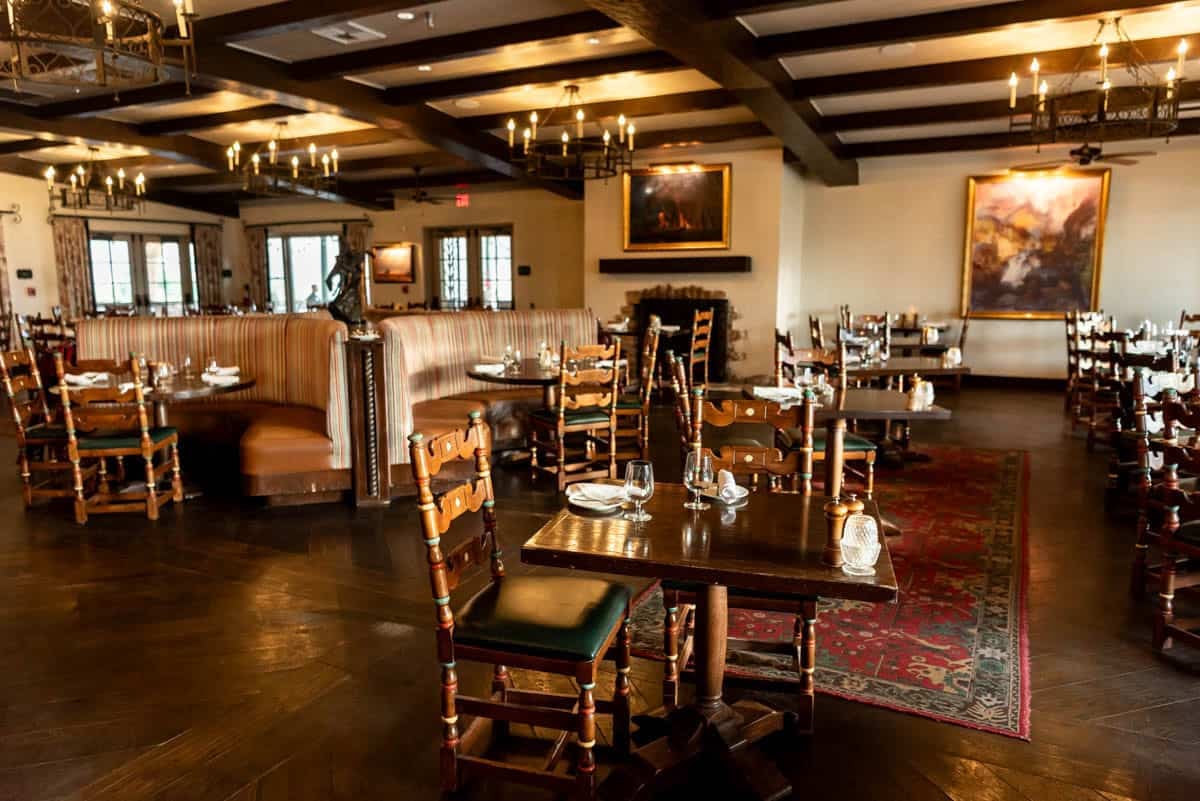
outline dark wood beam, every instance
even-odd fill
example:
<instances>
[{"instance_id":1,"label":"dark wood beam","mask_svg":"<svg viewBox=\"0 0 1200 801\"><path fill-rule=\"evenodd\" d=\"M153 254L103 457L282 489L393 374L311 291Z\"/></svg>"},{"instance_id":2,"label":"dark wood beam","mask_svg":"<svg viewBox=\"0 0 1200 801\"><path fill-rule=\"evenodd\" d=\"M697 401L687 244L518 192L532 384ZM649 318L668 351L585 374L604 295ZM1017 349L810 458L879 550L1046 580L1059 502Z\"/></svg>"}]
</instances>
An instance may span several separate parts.
<instances>
[{"instance_id":1,"label":"dark wood beam","mask_svg":"<svg viewBox=\"0 0 1200 801\"><path fill-rule=\"evenodd\" d=\"M155 185L159 182L151 181L146 193L146 199L152 202L161 203L179 208L225 217L236 218L240 216L239 206L235 199L218 195L206 195L174 191L168 188L160 188Z\"/></svg>"},{"instance_id":2,"label":"dark wood beam","mask_svg":"<svg viewBox=\"0 0 1200 801\"><path fill-rule=\"evenodd\" d=\"M0 155L18 154L61 146L63 143L39 139L23 139L0 143Z\"/></svg>"},{"instance_id":3,"label":"dark wood beam","mask_svg":"<svg viewBox=\"0 0 1200 801\"><path fill-rule=\"evenodd\" d=\"M303 80L339 76L385 69L396 69L490 54L507 47L545 40L607 30L618 27L617 23L594 10L420 40L406 42L299 61L290 66L292 76Z\"/></svg>"},{"instance_id":4,"label":"dark wood beam","mask_svg":"<svg viewBox=\"0 0 1200 801\"><path fill-rule=\"evenodd\" d=\"M588 0L589 5L615 19L723 87L752 112L799 160L810 173L831 185L856 184L858 179L856 163L839 158L832 140L825 140L812 129L819 116L809 103L796 103L789 77L777 60L756 60L752 57L754 36L735 19L708 20L699 0Z\"/></svg>"},{"instance_id":5,"label":"dark wood beam","mask_svg":"<svg viewBox=\"0 0 1200 801\"><path fill-rule=\"evenodd\" d=\"M459 172L422 175L418 181L415 177L399 177L348 184L361 194L373 196L378 199L394 192L414 191L418 186L423 189L481 185L507 182L518 188L520 182L494 172L477 170Z\"/></svg>"},{"instance_id":6,"label":"dark wood beam","mask_svg":"<svg viewBox=\"0 0 1200 801\"><path fill-rule=\"evenodd\" d=\"M523 178L523 171L509 160L506 145L495 137L475 129L450 116L424 104L397 107L385 102L381 91L339 78L299 81L290 76L284 64L229 47L198 42L196 52L205 72L196 79L209 86L255 96L267 101L304 108L314 112L325 112L367 122L395 137L416 139L479 166L513 178ZM528 183L576 199L582 197L577 186L546 181Z\"/></svg>"},{"instance_id":7,"label":"dark wood beam","mask_svg":"<svg viewBox=\"0 0 1200 801\"><path fill-rule=\"evenodd\" d=\"M716 89L650 97L590 103L584 107L590 119L614 117L623 113L634 120L654 116L720 109L739 106L738 101L732 94L722 89ZM478 115L462 118L466 123L483 130L502 129L510 117L522 120L528 116L528 110L515 110L500 114Z\"/></svg>"},{"instance_id":8,"label":"dark wood beam","mask_svg":"<svg viewBox=\"0 0 1200 801\"><path fill-rule=\"evenodd\" d=\"M794 82L792 88L797 97L815 97L934 86L994 81L1003 82L1015 71L1025 82L1022 92L1028 89L1029 68L1032 58L1038 57L1043 76L1070 73L1084 56L1094 55L1093 47L1079 47L1046 52L1029 52L1011 55L933 64L903 68L878 70L801 79ZM1145 59L1151 62L1174 61L1180 36L1139 40L1134 43ZM1126 47L1113 46L1109 64L1118 66L1124 63ZM1007 96L1007 86L1000 85L997 90L998 95ZM1188 34L1186 38L1194 38L1197 34Z\"/></svg>"},{"instance_id":9,"label":"dark wood beam","mask_svg":"<svg viewBox=\"0 0 1200 801\"><path fill-rule=\"evenodd\" d=\"M1032 98L1028 96L1019 97L1015 113L1010 110L1007 98L1002 99L930 106L903 108L825 116L821 119L820 130L830 132L932 124L968 122L1007 118L1012 112L1019 116L1028 115L1032 110ZM1200 101L1200 83L1186 82L1180 88L1181 103Z\"/></svg>"},{"instance_id":10,"label":"dark wood beam","mask_svg":"<svg viewBox=\"0 0 1200 801\"><path fill-rule=\"evenodd\" d=\"M896 18L883 19L765 36L758 39L755 50L763 57L775 58L867 47L875 48L895 43L921 41L943 37L984 33L1042 21L1064 22L1161 9L1171 6L1159 0L1026 0L1022 2L1006 2Z\"/></svg>"},{"instance_id":11,"label":"dark wood beam","mask_svg":"<svg viewBox=\"0 0 1200 801\"><path fill-rule=\"evenodd\" d=\"M857 158L927 154L1034 146L1035 142L1027 131L1010 133L996 133L858 143L846 146L847 151ZM1189 118L1180 121L1179 127L1170 137L1200 135L1200 118ZM1114 152L1120 152L1118 140L1106 142L1104 146Z\"/></svg>"},{"instance_id":12,"label":"dark wood beam","mask_svg":"<svg viewBox=\"0 0 1200 801\"><path fill-rule=\"evenodd\" d=\"M768 12L794 9L843 2L847 0L706 0L704 6L709 16L714 19L722 19Z\"/></svg>"},{"instance_id":13,"label":"dark wood beam","mask_svg":"<svg viewBox=\"0 0 1200 801\"><path fill-rule=\"evenodd\" d=\"M759 122L744 123L655 131L638 131L637 136L637 145L640 150L683 147L720 143L750 138L769 137L773 135L767 126Z\"/></svg>"},{"instance_id":14,"label":"dark wood beam","mask_svg":"<svg viewBox=\"0 0 1200 801\"><path fill-rule=\"evenodd\" d=\"M31 178L44 179L44 173L48 164L12 155L0 156L0 172Z\"/></svg>"},{"instance_id":15,"label":"dark wood beam","mask_svg":"<svg viewBox=\"0 0 1200 801\"><path fill-rule=\"evenodd\" d=\"M226 43L243 41L297 31L307 31L320 27L385 12L397 11L416 6L429 5L428 0L338 0L332 3L325 0L288 0L254 7L208 18L201 18L196 21L196 40L211 43Z\"/></svg>"},{"instance_id":16,"label":"dark wood beam","mask_svg":"<svg viewBox=\"0 0 1200 801\"><path fill-rule=\"evenodd\" d=\"M193 86L190 93L183 82L170 82L134 89L128 89L113 93L96 94L37 105L33 113L41 118L76 117L84 118L103 115L119 108L180 101L209 94L211 90L198 86Z\"/></svg>"},{"instance_id":17,"label":"dark wood beam","mask_svg":"<svg viewBox=\"0 0 1200 801\"><path fill-rule=\"evenodd\" d=\"M255 121L292 115L298 113L294 108L277 104L265 104L253 107L218 113L180 117L153 121L138 125L138 130L147 135L159 135L184 134L231 124Z\"/></svg>"},{"instance_id":18,"label":"dark wood beam","mask_svg":"<svg viewBox=\"0 0 1200 801\"><path fill-rule=\"evenodd\" d=\"M432 168L455 168L462 171L470 170L470 164L454 156L438 151L341 161L339 179L354 182L359 174L381 170L403 170L415 167ZM232 189L242 186L241 174L224 171L157 179L155 184L168 186L174 189Z\"/></svg>"},{"instance_id":19,"label":"dark wood beam","mask_svg":"<svg viewBox=\"0 0 1200 801\"><path fill-rule=\"evenodd\" d=\"M563 83L589 78L632 71L649 73L678 69L683 66L677 58L660 50L643 53L542 65L493 73L487 73L460 78L389 88L384 93L386 101L395 105L411 105L449 98L482 94L527 85Z\"/></svg>"}]
</instances>

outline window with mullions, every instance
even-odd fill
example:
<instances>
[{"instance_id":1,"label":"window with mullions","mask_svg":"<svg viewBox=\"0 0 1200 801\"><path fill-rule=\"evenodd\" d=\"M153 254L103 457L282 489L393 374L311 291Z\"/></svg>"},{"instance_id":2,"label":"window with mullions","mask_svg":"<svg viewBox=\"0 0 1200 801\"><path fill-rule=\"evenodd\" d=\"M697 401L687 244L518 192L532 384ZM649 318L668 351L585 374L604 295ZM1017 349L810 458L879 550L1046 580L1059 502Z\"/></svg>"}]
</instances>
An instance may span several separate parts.
<instances>
[{"instance_id":1,"label":"window with mullions","mask_svg":"<svg viewBox=\"0 0 1200 801\"><path fill-rule=\"evenodd\" d=\"M459 234L446 234L438 237L437 246L440 281L440 291L442 307L448 309L462 309L468 304L469 294L468 243L467 236Z\"/></svg>"},{"instance_id":2,"label":"window with mullions","mask_svg":"<svg viewBox=\"0 0 1200 801\"><path fill-rule=\"evenodd\" d=\"M339 236L335 234L306 234L302 235L273 235L268 237L267 247L268 267L268 292L272 307L277 312L288 311L299 312L326 305L332 298L324 280L335 264L340 249Z\"/></svg>"},{"instance_id":3,"label":"window with mullions","mask_svg":"<svg viewBox=\"0 0 1200 801\"><path fill-rule=\"evenodd\" d=\"M134 291L130 245L129 240L123 238L93 237L90 242L90 249L94 302L99 308L134 304Z\"/></svg>"},{"instance_id":4,"label":"window with mullions","mask_svg":"<svg viewBox=\"0 0 1200 801\"><path fill-rule=\"evenodd\" d=\"M479 234L482 299L484 307L502 309L513 309L512 240L511 232L490 232Z\"/></svg>"},{"instance_id":5,"label":"window with mullions","mask_svg":"<svg viewBox=\"0 0 1200 801\"><path fill-rule=\"evenodd\" d=\"M497 228L436 230L431 232L433 250L436 255L435 274L430 276L430 294L438 294L443 309L459 309L476 305L493 309L514 309L513 254L512 232L510 227Z\"/></svg>"},{"instance_id":6,"label":"window with mullions","mask_svg":"<svg viewBox=\"0 0 1200 801\"><path fill-rule=\"evenodd\" d=\"M94 302L95 307L133 306L138 313L181 317L187 305L196 306L196 284L190 242L182 238L152 235L115 233L99 233L90 237L89 250Z\"/></svg>"}]
</instances>

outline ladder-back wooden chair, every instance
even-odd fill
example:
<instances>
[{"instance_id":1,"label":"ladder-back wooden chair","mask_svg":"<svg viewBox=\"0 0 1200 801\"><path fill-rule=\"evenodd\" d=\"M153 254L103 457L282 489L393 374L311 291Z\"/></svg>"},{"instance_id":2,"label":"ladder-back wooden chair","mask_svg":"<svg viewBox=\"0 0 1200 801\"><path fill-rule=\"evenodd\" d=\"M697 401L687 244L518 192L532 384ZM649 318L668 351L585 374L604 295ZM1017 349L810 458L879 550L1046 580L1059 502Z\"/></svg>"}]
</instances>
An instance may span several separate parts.
<instances>
[{"instance_id":1,"label":"ladder-back wooden chair","mask_svg":"<svg viewBox=\"0 0 1200 801\"><path fill-rule=\"evenodd\" d=\"M624 393L619 397L616 410L617 418L618 460L649 459L650 413L654 390L661 321L658 317L653 315L643 338L640 365L640 376L636 394Z\"/></svg>"},{"instance_id":2,"label":"ladder-back wooden chair","mask_svg":"<svg viewBox=\"0 0 1200 801\"><path fill-rule=\"evenodd\" d=\"M441 787L449 793L458 789L465 778L474 775L532 784L583 799L595 797L596 712L613 715L613 745L619 753L628 753L630 740L630 590L623 585L565 572L559 575L505 576L496 523L496 511L489 463L490 433L477 411L470 414L468 427L426 440L420 432L409 436L411 461L436 613L437 656L441 671ZM511 722L559 730L543 769L537 770L485 757L492 733L503 734ZM579 684L577 696L515 689L508 668L515 667L567 676ZM463 659L494 665L489 698L460 695L456 663ZM475 477L437 495L430 484L445 464L473 460ZM617 668L613 700L594 700L599 665L614 644ZM452 593L486 563L490 565L491 581L456 611L451 606ZM442 542L455 520L469 512L480 512L482 529L450 548ZM574 732L574 776L556 769ZM462 714L475 717L468 727L459 726Z\"/></svg>"},{"instance_id":3,"label":"ladder-back wooden chair","mask_svg":"<svg viewBox=\"0 0 1200 801\"><path fill-rule=\"evenodd\" d=\"M1163 518L1159 543L1162 555L1159 577L1158 610L1155 618L1152 645L1157 650L1165 650L1179 642L1200 648L1200 617L1178 617L1175 613L1175 599L1178 592L1195 590L1200 584L1200 574L1194 569L1200 562L1200 494L1178 489L1164 493L1162 513Z\"/></svg>"},{"instance_id":4,"label":"ladder-back wooden chair","mask_svg":"<svg viewBox=\"0 0 1200 801\"><path fill-rule=\"evenodd\" d=\"M691 383L698 383L706 387L709 382L709 361L713 323L715 312L713 308L703 310L694 310L689 356L689 377Z\"/></svg>"},{"instance_id":5,"label":"ladder-back wooden chair","mask_svg":"<svg viewBox=\"0 0 1200 801\"><path fill-rule=\"evenodd\" d=\"M58 416L51 411L32 348L0 353L0 375L11 412L16 437L18 473L22 482L22 493L26 508L31 506L35 498L74 498L72 465L67 455L67 431ZM80 479L89 479L96 473L93 466L82 474Z\"/></svg>"},{"instance_id":6,"label":"ladder-back wooden chair","mask_svg":"<svg viewBox=\"0 0 1200 801\"><path fill-rule=\"evenodd\" d=\"M65 379L66 373L61 354L56 354L55 359L59 393L67 435L68 456L73 467L76 523L85 524L90 514L102 513L145 512L148 519L157 520L162 506L171 501L184 501L177 431L174 427L151 426L152 412L148 410L138 362L132 359L129 363L132 379L129 385L100 387L70 387ZM83 459L96 460L101 463L110 458L140 457L144 464L144 487L141 491L114 492L106 475L102 473L95 493L86 494L82 478ZM160 485L170 473L170 490L161 490Z\"/></svg>"},{"instance_id":7,"label":"ladder-back wooden chair","mask_svg":"<svg viewBox=\"0 0 1200 801\"><path fill-rule=\"evenodd\" d=\"M1200 313L1190 315L1186 309L1181 312L1179 328L1185 331L1193 331L1200 330Z\"/></svg>"},{"instance_id":8,"label":"ladder-back wooden chair","mask_svg":"<svg viewBox=\"0 0 1200 801\"><path fill-rule=\"evenodd\" d=\"M797 353L790 330L789 332L782 332L777 329L775 333L774 348L774 379L776 387L794 386L795 380L799 371Z\"/></svg>"},{"instance_id":9,"label":"ladder-back wooden chair","mask_svg":"<svg viewBox=\"0 0 1200 801\"><path fill-rule=\"evenodd\" d=\"M809 315L809 326L811 345L814 349L823 350L826 348L822 323L819 316Z\"/></svg>"},{"instance_id":10,"label":"ladder-back wooden chair","mask_svg":"<svg viewBox=\"0 0 1200 801\"><path fill-rule=\"evenodd\" d=\"M543 472L555 475L560 492L570 483L598 478L615 478L617 454L617 403L619 398L620 342L615 340L611 346L587 345L568 347L564 341L561 347L560 376L556 408L536 410L531 416L531 466L534 479Z\"/></svg>"}]
</instances>

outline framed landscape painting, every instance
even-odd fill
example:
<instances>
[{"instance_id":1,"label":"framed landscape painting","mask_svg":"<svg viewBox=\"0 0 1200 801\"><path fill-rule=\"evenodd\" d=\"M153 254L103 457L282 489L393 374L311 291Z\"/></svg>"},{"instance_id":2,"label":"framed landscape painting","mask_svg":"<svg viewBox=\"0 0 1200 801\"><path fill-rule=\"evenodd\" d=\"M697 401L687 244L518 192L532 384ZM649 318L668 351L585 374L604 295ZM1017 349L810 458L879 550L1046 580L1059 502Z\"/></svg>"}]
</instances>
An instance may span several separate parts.
<instances>
[{"instance_id":1,"label":"framed landscape painting","mask_svg":"<svg viewBox=\"0 0 1200 801\"><path fill-rule=\"evenodd\" d=\"M729 249L730 243L731 164L700 165L686 164L630 170L623 175L623 224L624 250L631 251L696 249Z\"/></svg>"},{"instance_id":2,"label":"framed landscape painting","mask_svg":"<svg viewBox=\"0 0 1200 801\"><path fill-rule=\"evenodd\" d=\"M1059 170L1041 173L1017 173L969 178L962 302L962 312L976 318L1058 319L1071 310L1097 310L1101 265L1111 170Z\"/></svg>"},{"instance_id":3,"label":"framed landscape painting","mask_svg":"<svg viewBox=\"0 0 1200 801\"><path fill-rule=\"evenodd\" d=\"M415 244L408 242L399 242L374 246L370 251L375 282L383 283L415 283Z\"/></svg>"}]
</instances>

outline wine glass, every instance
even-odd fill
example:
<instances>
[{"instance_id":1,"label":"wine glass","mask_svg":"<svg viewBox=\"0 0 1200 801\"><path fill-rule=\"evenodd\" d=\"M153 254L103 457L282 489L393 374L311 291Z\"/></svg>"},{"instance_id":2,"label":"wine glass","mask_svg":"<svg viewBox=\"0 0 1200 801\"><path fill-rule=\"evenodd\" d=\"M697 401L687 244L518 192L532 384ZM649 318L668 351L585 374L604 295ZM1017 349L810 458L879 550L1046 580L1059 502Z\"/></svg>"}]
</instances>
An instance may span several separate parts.
<instances>
[{"instance_id":1,"label":"wine glass","mask_svg":"<svg viewBox=\"0 0 1200 801\"><path fill-rule=\"evenodd\" d=\"M653 496L654 488L653 468L650 462L641 460L632 460L627 465L625 481L626 496L634 503L634 510L625 514L625 519L639 523L651 520L652 516L642 510L642 504Z\"/></svg>"},{"instance_id":2,"label":"wine glass","mask_svg":"<svg viewBox=\"0 0 1200 801\"><path fill-rule=\"evenodd\" d=\"M686 457L684 469L684 483L693 497L684 504L684 508L695 510L706 510L710 508L709 504L702 502L701 497L701 492L713 484L713 474L711 454L689 451Z\"/></svg>"}]
</instances>

